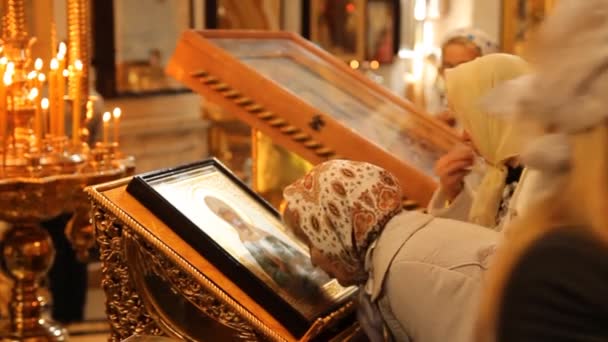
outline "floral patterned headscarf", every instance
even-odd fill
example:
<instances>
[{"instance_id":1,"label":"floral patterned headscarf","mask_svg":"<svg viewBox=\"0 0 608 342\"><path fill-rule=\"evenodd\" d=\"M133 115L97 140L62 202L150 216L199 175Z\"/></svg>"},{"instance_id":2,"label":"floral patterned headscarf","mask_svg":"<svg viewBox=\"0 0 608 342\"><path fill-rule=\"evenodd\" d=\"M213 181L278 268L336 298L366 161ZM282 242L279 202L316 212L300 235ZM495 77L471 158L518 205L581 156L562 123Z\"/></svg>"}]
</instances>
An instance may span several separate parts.
<instances>
[{"instance_id":1,"label":"floral patterned headscarf","mask_svg":"<svg viewBox=\"0 0 608 342\"><path fill-rule=\"evenodd\" d=\"M316 166L308 174L285 189L284 196L295 228L306 235L310 243L332 262L340 263L360 281L364 281L367 277L364 267L365 257L368 247L378 236L388 221L402 210L402 190L396 178L386 170L368 163L343 160L332 160Z\"/></svg>"}]
</instances>

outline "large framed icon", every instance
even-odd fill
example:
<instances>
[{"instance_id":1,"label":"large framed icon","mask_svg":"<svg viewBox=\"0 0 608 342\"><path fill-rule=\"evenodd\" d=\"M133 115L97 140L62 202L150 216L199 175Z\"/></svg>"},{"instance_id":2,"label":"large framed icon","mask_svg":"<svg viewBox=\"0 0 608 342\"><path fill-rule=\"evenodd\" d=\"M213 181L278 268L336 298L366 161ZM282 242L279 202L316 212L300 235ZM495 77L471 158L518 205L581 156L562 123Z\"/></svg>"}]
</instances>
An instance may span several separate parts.
<instances>
[{"instance_id":1,"label":"large framed icon","mask_svg":"<svg viewBox=\"0 0 608 342\"><path fill-rule=\"evenodd\" d=\"M314 164L333 158L345 158L370 162L384 167L396 175L402 182L405 196L423 206L427 203L436 187L433 169L436 160L458 142L458 138L452 130L430 116L421 112L411 104L346 66L343 62L298 35L286 32L204 30L184 32L167 69L168 73L209 100L220 105L243 121L267 135L275 142Z\"/></svg>"},{"instance_id":2,"label":"large framed icon","mask_svg":"<svg viewBox=\"0 0 608 342\"><path fill-rule=\"evenodd\" d=\"M356 293L356 288L344 288L319 269L312 266L308 249L286 231L276 211L215 159L205 161L134 177L127 186L127 192L140 202L191 246L275 317L295 336L301 337L318 318L326 316L346 303Z\"/></svg>"}]
</instances>

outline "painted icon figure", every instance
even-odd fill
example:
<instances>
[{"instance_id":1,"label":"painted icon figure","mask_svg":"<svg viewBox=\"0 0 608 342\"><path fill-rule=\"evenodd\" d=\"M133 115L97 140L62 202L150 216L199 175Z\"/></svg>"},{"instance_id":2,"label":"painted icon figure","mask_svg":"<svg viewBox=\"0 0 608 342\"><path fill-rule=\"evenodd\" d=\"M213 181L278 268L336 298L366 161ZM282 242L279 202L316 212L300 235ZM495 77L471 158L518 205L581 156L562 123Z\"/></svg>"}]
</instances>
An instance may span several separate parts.
<instances>
[{"instance_id":1,"label":"painted icon figure","mask_svg":"<svg viewBox=\"0 0 608 342\"><path fill-rule=\"evenodd\" d=\"M330 281L329 277L319 269L314 268L310 262L310 257L277 237L249 223L229 205L217 197L211 196L205 196L204 201L213 213L229 224L236 230L243 245L262 269L278 286L297 298L311 299L320 297L321 286Z\"/></svg>"}]
</instances>

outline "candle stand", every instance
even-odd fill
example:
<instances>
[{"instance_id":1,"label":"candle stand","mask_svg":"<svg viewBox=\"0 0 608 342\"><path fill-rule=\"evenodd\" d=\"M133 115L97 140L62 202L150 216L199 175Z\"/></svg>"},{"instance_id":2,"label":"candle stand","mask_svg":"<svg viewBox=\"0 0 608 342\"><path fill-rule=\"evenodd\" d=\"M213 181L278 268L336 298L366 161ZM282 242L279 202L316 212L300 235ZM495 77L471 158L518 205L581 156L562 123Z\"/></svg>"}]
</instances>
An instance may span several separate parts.
<instances>
[{"instance_id":1,"label":"candle stand","mask_svg":"<svg viewBox=\"0 0 608 342\"><path fill-rule=\"evenodd\" d=\"M35 41L25 30L25 0L1 0L3 4L2 30L0 59L0 219L11 224L0 246L2 269L14 282L8 307L9 316L0 333L0 339L14 341L65 341L68 335L62 327L43 318L41 314L42 303L39 298L39 285L53 263L55 252L49 233L39 224L63 213L74 213L66 228L66 234L81 260L87 260L88 252L94 243L93 230L89 222L89 204L83 189L87 186L120 178L134 173L134 159L121 155L118 143L119 114L105 121L103 142L91 146L86 142L89 135L86 125L93 116L93 98L89 97L88 86L90 0L67 0L68 30L69 41L53 47L54 58L45 67L43 60L31 58L31 47ZM71 137L67 136L65 130L66 104L71 110ZM114 125L114 136L110 142L109 124Z\"/></svg>"}]
</instances>

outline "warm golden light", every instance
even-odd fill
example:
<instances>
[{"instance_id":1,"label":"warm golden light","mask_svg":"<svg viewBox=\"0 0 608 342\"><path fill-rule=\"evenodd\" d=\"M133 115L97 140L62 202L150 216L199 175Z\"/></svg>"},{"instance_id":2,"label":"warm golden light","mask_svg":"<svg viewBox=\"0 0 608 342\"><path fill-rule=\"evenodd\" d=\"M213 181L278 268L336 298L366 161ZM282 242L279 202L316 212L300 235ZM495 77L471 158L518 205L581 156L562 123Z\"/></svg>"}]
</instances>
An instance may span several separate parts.
<instances>
[{"instance_id":1,"label":"warm golden light","mask_svg":"<svg viewBox=\"0 0 608 342\"><path fill-rule=\"evenodd\" d=\"M63 42L62 42L59 44L58 55L62 60L67 51L67 47L65 43Z\"/></svg>"},{"instance_id":2,"label":"warm golden light","mask_svg":"<svg viewBox=\"0 0 608 342\"><path fill-rule=\"evenodd\" d=\"M357 60L351 60L349 64L352 69L358 69L360 64Z\"/></svg>"},{"instance_id":3,"label":"warm golden light","mask_svg":"<svg viewBox=\"0 0 608 342\"><path fill-rule=\"evenodd\" d=\"M38 89L33 87L28 95L28 99L31 101L35 100L38 97L39 93Z\"/></svg>"},{"instance_id":4,"label":"warm golden light","mask_svg":"<svg viewBox=\"0 0 608 342\"><path fill-rule=\"evenodd\" d=\"M37 72L35 71L31 71L28 75L28 77L27 75L28 80L32 80L36 79L37 75Z\"/></svg>"},{"instance_id":5,"label":"warm golden light","mask_svg":"<svg viewBox=\"0 0 608 342\"><path fill-rule=\"evenodd\" d=\"M117 107L113 109L113 116L115 119L120 118L122 113L120 108L118 107Z\"/></svg>"},{"instance_id":6,"label":"warm golden light","mask_svg":"<svg viewBox=\"0 0 608 342\"><path fill-rule=\"evenodd\" d=\"M93 116L93 102L89 100L86 104L86 119L88 120L92 120Z\"/></svg>"},{"instance_id":7,"label":"warm golden light","mask_svg":"<svg viewBox=\"0 0 608 342\"><path fill-rule=\"evenodd\" d=\"M38 74L38 81L42 83L46 81L46 77L45 75L41 73L42 74Z\"/></svg>"},{"instance_id":8,"label":"warm golden light","mask_svg":"<svg viewBox=\"0 0 608 342\"><path fill-rule=\"evenodd\" d=\"M44 97L46 98L42 98L41 102L41 106L43 110L47 110L49 107L49 102L48 98Z\"/></svg>"},{"instance_id":9,"label":"warm golden light","mask_svg":"<svg viewBox=\"0 0 608 342\"><path fill-rule=\"evenodd\" d=\"M9 62L7 65L6 70L7 73L13 73L14 71L14 64L13 62Z\"/></svg>"},{"instance_id":10,"label":"warm golden light","mask_svg":"<svg viewBox=\"0 0 608 342\"><path fill-rule=\"evenodd\" d=\"M374 60L370 62L370 68L375 70L379 68L380 64L378 61Z\"/></svg>"},{"instance_id":11,"label":"warm golden light","mask_svg":"<svg viewBox=\"0 0 608 342\"><path fill-rule=\"evenodd\" d=\"M105 112L103 115L103 121L104 123L108 123L111 120L112 116L110 112Z\"/></svg>"},{"instance_id":12,"label":"warm golden light","mask_svg":"<svg viewBox=\"0 0 608 342\"><path fill-rule=\"evenodd\" d=\"M53 58L51 61L50 66L51 70L57 70L59 67L59 63L57 59Z\"/></svg>"},{"instance_id":13,"label":"warm golden light","mask_svg":"<svg viewBox=\"0 0 608 342\"><path fill-rule=\"evenodd\" d=\"M4 57L0 58L0 65L7 65L8 61L7 57Z\"/></svg>"},{"instance_id":14,"label":"warm golden light","mask_svg":"<svg viewBox=\"0 0 608 342\"><path fill-rule=\"evenodd\" d=\"M36 70L39 71L41 70L43 66L43 62L42 59L38 58L37 58L34 65Z\"/></svg>"},{"instance_id":15,"label":"warm golden light","mask_svg":"<svg viewBox=\"0 0 608 342\"><path fill-rule=\"evenodd\" d=\"M7 72L4 74L3 81L4 85L6 86L10 86L12 83L12 73Z\"/></svg>"},{"instance_id":16,"label":"warm golden light","mask_svg":"<svg viewBox=\"0 0 608 342\"><path fill-rule=\"evenodd\" d=\"M68 77L69 75L69 71L66 69L64 69L62 73L63 78L64 77Z\"/></svg>"},{"instance_id":17,"label":"warm golden light","mask_svg":"<svg viewBox=\"0 0 608 342\"><path fill-rule=\"evenodd\" d=\"M80 60L76 60L74 64L75 67L77 71L82 71L83 69L83 64Z\"/></svg>"}]
</instances>

